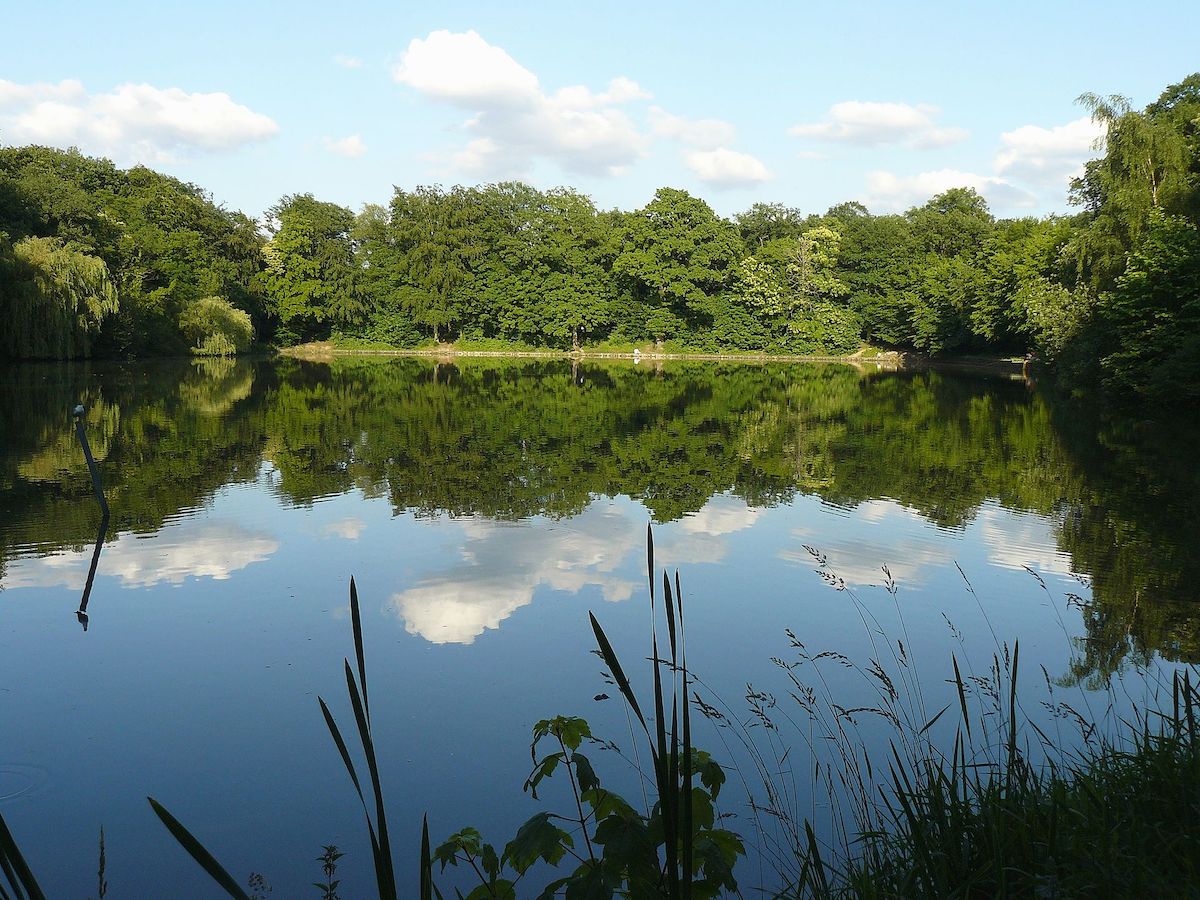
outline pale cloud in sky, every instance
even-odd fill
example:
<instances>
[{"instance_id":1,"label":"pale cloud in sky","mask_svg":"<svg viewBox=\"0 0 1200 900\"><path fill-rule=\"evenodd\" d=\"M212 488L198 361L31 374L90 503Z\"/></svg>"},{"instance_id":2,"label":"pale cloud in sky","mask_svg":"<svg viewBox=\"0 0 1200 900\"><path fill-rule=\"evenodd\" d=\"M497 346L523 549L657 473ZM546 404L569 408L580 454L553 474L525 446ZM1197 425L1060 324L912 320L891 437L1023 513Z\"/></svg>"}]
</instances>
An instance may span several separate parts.
<instances>
[{"instance_id":1,"label":"pale cloud in sky","mask_svg":"<svg viewBox=\"0 0 1200 900\"><path fill-rule=\"evenodd\" d=\"M994 165L998 173L1030 183L1057 187L1064 191L1070 179L1082 173L1084 162L1098 155L1097 142L1104 138L1105 127L1088 117L1083 117L1062 125L1048 128L1028 124L1000 135L1002 148L996 155Z\"/></svg>"},{"instance_id":2,"label":"pale cloud in sky","mask_svg":"<svg viewBox=\"0 0 1200 900\"><path fill-rule=\"evenodd\" d=\"M322 534L326 536L334 536L353 541L358 539L367 526L365 521L358 517L350 516L327 524L322 529Z\"/></svg>"},{"instance_id":3,"label":"pale cloud in sky","mask_svg":"<svg viewBox=\"0 0 1200 900\"><path fill-rule=\"evenodd\" d=\"M324 143L325 147L333 154L351 159L363 156L367 151L366 145L357 133L340 139L325 138Z\"/></svg>"},{"instance_id":4,"label":"pale cloud in sky","mask_svg":"<svg viewBox=\"0 0 1200 900\"><path fill-rule=\"evenodd\" d=\"M862 200L874 212L888 212L901 211L924 203L934 195L956 187L975 188L993 207L1026 209L1037 207L1039 200L1033 193L1003 178L953 169L938 169L904 177L887 171L875 171L868 173L866 190Z\"/></svg>"},{"instance_id":5,"label":"pale cloud in sky","mask_svg":"<svg viewBox=\"0 0 1200 900\"><path fill-rule=\"evenodd\" d=\"M343 54L335 54L333 60L336 64L344 68L351 69L357 69L362 67L362 60L354 56Z\"/></svg>"},{"instance_id":6,"label":"pale cloud in sky","mask_svg":"<svg viewBox=\"0 0 1200 900\"><path fill-rule=\"evenodd\" d=\"M795 125L788 130L791 135L802 138L864 146L875 146L887 144L900 144L919 149L944 147L964 140L969 134L964 128L939 126L935 121L939 108L927 104L913 105L907 103L859 101L835 102L822 122Z\"/></svg>"},{"instance_id":7,"label":"pale cloud in sky","mask_svg":"<svg viewBox=\"0 0 1200 900\"><path fill-rule=\"evenodd\" d=\"M881 568L886 565L897 582L909 586L923 584L930 569L953 563L953 543L930 533L928 522L917 512L891 500L872 500L858 505L854 511L854 519L878 527L857 527L850 536L821 527L799 527L791 532L798 545L780 552L779 558L816 568L816 560L802 545L813 546L828 559L828 571L854 586L881 585L886 578Z\"/></svg>"},{"instance_id":8,"label":"pale cloud in sky","mask_svg":"<svg viewBox=\"0 0 1200 900\"><path fill-rule=\"evenodd\" d=\"M645 589L645 512L635 505L593 506L568 522L543 529L473 517L462 522L465 539L457 561L391 597L387 608L403 622L407 631L435 643L471 643L488 629L497 629L510 615L532 602L539 587L573 594L593 585L605 601L620 602ZM678 524L655 529L656 561L669 568L719 561L726 553L726 535L752 527L763 513L738 498L719 495ZM636 582L623 574L632 562Z\"/></svg>"},{"instance_id":9,"label":"pale cloud in sky","mask_svg":"<svg viewBox=\"0 0 1200 900\"><path fill-rule=\"evenodd\" d=\"M1051 525L1042 517L1005 510L993 504L982 507L977 516L989 561L996 565L1012 569L1030 568L1039 573L1069 576L1072 572L1072 559L1070 555L1059 550Z\"/></svg>"},{"instance_id":10,"label":"pale cloud in sky","mask_svg":"<svg viewBox=\"0 0 1200 900\"><path fill-rule=\"evenodd\" d=\"M473 112L462 126L471 139L448 157L458 170L480 179L524 176L537 159L548 159L573 172L588 175L618 175L645 153L649 141L622 107L632 101L647 99L650 95L628 77L613 78L599 93L580 85L564 87L550 94L543 90L536 75L513 59L505 50L487 43L477 32L454 33L443 30L412 41L393 70L394 79L431 99Z\"/></svg>"},{"instance_id":11,"label":"pale cloud in sky","mask_svg":"<svg viewBox=\"0 0 1200 900\"><path fill-rule=\"evenodd\" d=\"M68 79L57 83L20 84L0 79L0 131L9 145L31 143L58 146L78 146L85 152L107 156L121 163L162 163L197 154L227 151L270 138L279 132L279 126L269 117L236 102L226 93L190 93L176 87L161 88L148 84L125 83L106 93L90 94L81 81Z\"/></svg>"},{"instance_id":12,"label":"pale cloud in sky","mask_svg":"<svg viewBox=\"0 0 1200 900\"><path fill-rule=\"evenodd\" d=\"M271 535L249 530L234 522L210 521L202 523L187 523L163 529L150 538L126 534L110 541L103 550L98 569L99 577L119 577L124 587L152 587L161 583L180 585L188 578L228 579L232 573L269 558L280 545ZM6 588L65 586L83 588L91 558L92 548L56 553L41 558L17 560L5 581Z\"/></svg>"},{"instance_id":13,"label":"pale cloud in sky","mask_svg":"<svg viewBox=\"0 0 1200 900\"><path fill-rule=\"evenodd\" d=\"M685 532L694 534L725 535L746 529L754 525L763 515L763 509L749 506L741 499L717 494L701 510L685 515L679 525Z\"/></svg>"},{"instance_id":14,"label":"pale cloud in sky","mask_svg":"<svg viewBox=\"0 0 1200 900\"><path fill-rule=\"evenodd\" d=\"M770 179L772 175L765 165L757 158L749 154L724 148L719 148L714 150L700 150L685 152L684 157L686 165L702 183L718 189L743 187L761 183Z\"/></svg>"},{"instance_id":15,"label":"pale cloud in sky","mask_svg":"<svg viewBox=\"0 0 1200 900\"><path fill-rule=\"evenodd\" d=\"M648 110L647 117L653 133L658 136L675 140L694 148L712 150L731 144L735 138L735 129L733 125L722 120L710 118L692 120L672 114L657 106L653 106Z\"/></svg>"},{"instance_id":16,"label":"pale cloud in sky","mask_svg":"<svg viewBox=\"0 0 1200 900\"><path fill-rule=\"evenodd\" d=\"M570 526L545 531L478 518L463 521L465 540L458 563L445 572L428 577L416 585L392 596L388 606L405 624L406 630L434 643L471 643L487 629L495 629L517 609L530 604L538 587L545 585L555 590L576 593L590 584L600 587L604 599L617 602L631 597L635 585L615 574L625 557L640 546L638 530L621 511L591 508L570 521Z\"/></svg>"}]
</instances>

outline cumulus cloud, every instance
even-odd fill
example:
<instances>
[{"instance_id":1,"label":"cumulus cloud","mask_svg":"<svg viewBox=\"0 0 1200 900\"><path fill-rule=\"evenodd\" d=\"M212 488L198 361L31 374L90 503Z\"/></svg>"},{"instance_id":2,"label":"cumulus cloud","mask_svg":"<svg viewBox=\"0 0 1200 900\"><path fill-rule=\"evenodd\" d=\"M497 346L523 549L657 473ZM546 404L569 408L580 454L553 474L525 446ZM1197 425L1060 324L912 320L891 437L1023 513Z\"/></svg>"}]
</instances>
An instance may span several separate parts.
<instances>
[{"instance_id":1,"label":"cumulus cloud","mask_svg":"<svg viewBox=\"0 0 1200 900\"><path fill-rule=\"evenodd\" d=\"M90 94L78 80L65 80L56 84L45 83L23 84L0 80L0 133L12 144L34 143L55 146L78 146L87 152L108 156L120 162L160 163L195 154L227 151L274 136L280 129L272 119L232 100L226 93L190 93L176 87L160 88L147 84L123 84L106 93Z\"/></svg>"},{"instance_id":2,"label":"cumulus cloud","mask_svg":"<svg viewBox=\"0 0 1200 900\"><path fill-rule=\"evenodd\" d=\"M462 521L465 538L458 559L447 568L392 596L387 607L405 624L406 631L435 643L471 643L488 629L496 629L517 610L531 603L539 587L575 594L589 586L597 587L605 601L624 601L644 586L644 509L631 503L604 507L595 504L567 522L547 530L477 518ZM725 535L752 527L763 513L737 498L721 495L711 498L702 510L684 519L678 526L663 526L655 532L656 558L667 567L719 561L726 553ZM625 573L637 573L632 581Z\"/></svg>"},{"instance_id":3,"label":"cumulus cloud","mask_svg":"<svg viewBox=\"0 0 1200 900\"><path fill-rule=\"evenodd\" d=\"M621 106L650 96L629 78L615 78L599 93L585 86L569 86L547 94L535 74L516 61L504 49L488 44L476 31L458 33L442 30L412 41L393 70L394 80L433 100L472 112L463 127L471 140L449 157L456 168L476 177L510 177L524 175L536 159L550 159L570 171L586 174L618 174L644 153L647 141Z\"/></svg>"},{"instance_id":4,"label":"cumulus cloud","mask_svg":"<svg viewBox=\"0 0 1200 900\"><path fill-rule=\"evenodd\" d=\"M724 535L743 530L752 526L759 520L763 513L762 509L747 505L743 500L727 495L716 495L700 511L686 515L680 523L682 530L691 534Z\"/></svg>"},{"instance_id":5,"label":"cumulus cloud","mask_svg":"<svg viewBox=\"0 0 1200 900\"><path fill-rule=\"evenodd\" d=\"M796 137L866 146L876 146L884 144L901 144L920 149L946 146L963 140L969 135L965 129L954 127L943 127L936 124L935 118L940 110L934 106L891 102L846 101L833 104L823 122L794 125L788 132Z\"/></svg>"},{"instance_id":6,"label":"cumulus cloud","mask_svg":"<svg viewBox=\"0 0 1200 900\"><path fill-rule=\"evenodd\" d=\"M685 163L701 182L716 188L732 188L749 186L769 180L772 176L766 166L757 158L749 154L724 148L719 148L714 150L701 150L691 151L684 154Z\"/></svg>"},{"instance_id":7,"label":"cumulus cloud","mask_svg":"<svg viewBox=\"0 0 1200 900\"><path fill-rule=\"evenodd\" d=\"M279 547L278 541L269 535L249 530L236 523L211 521L166 527L150 538L125 535L106 544L99 565L99 575L119 577L124 587L151 587L164 582L179 586L189 577L225 580L234 572L270 557ZM81 587L85 581L93 550L60 552L43 558L19 560L10 571L5 585L10 588L60 586Z\"/></svg>"},{"instance_id":8,"label":"cumulus cloud","mask_svg":"<svg viewBox=\"0 0 1200 900\"><path fill-rule=\"evenodd\" d=\"M359 135L355 134L339 139L324 138L324 145L332 154L348 158L357 158L363 156L367 151L367 147Z\"/></svg>"},{"instance_id":9,"label":"cumulus cloud","mask_svg":"<svg viewBox=\"0 0 1200 900\"><path fill-rule=\"evenodd\" d=\"M863 202L871 208L892 211L898 211L926 202L930 197L955 187L973 188L986 198L992 207L1026 209L1036 207L1040 201L1034 194L1003 178L947 168L924 172L909 176L901 176L885 171L874 171L867 174L867 190Z\"/></svg>"},{"instance_id":10,"label":"cumulus cloud","mask_svg":"<svg viewBox=\"0 0 1200 900\"><path fill-rule=\"evenodd\" d=\"M952 549L943 536L933 537L926 520L916 512L890 500L873 500L857 505L850 521L851 528L830 528L827 522L818 527L801 527L793 530L792 535L799 542L815 546L828 559L828 570L853 586L881 585L885 578L882 568L886 564L896 582L911 586L923 583L930 569L950 564L953 560ZM780 558L806 566L815 566L814 558L802 546L781 551Z\"/></svg>"},{"instance_id":11,"label":"cumulus cloud","mask_svg":"<svg viewBox=\"0 0 1200 900\"><path fill-rule=\"evenodd\" d=\"M654 135L679 141L694 148L711 150L731 144L735 138L734 125L718 119L702 119L690 120L670 113L658 106L652 106L648 111L648 120Z\"/></svg>"},{"instance_id":12,"label":"cumulus cloud","mask_svg":"<svg viewBox=\"0 0 1200 900\"><path fill-rule=\"evenodd\" d=\"M591 508L571 521L570 526L546 532L480 518L464 521L465 540L458 565L393 596L388 606L405 624L406 630L434 643L471 643L487 629L495 629L516 610L532 602L536 589L543 584L559 591L575 593L590 584L599 586L605 599L616 602L632 596L633 583L614 574L622 562L638 546L637 531L630 519L619 511Z\"/></svg>"},{"instance_id":13,"label":"cumulus cloud","mask_svg":"<svg viewBox=\"0 0 1200 900\"><path fill-rule=\"evenodd\" d=\"M362 67L362 60L354 56L342 54L337 54L333 57L333 61L339 66L349 69L357 69Z\"/></svg>"},{"instance_id":14,"label":"cumulus cloud","mask_svg":"<svg viewBox=\"0 0 1200 900\"><path fill-rule=\"evenodd\" d=\"M1005 510L992 503L982 508L977 517L982 533L982 542L986 548L989 561L996 565L1012 569L1030 568L1038 572L1066 577L1072 575L1072 557L1059 549L1053 527L1048 520L1036 515Z\"/></svg>"},{"instance_id":15,"label":"cumulus cloud","mask_svg":"<svg viewBox=\"0 0 1200 900\"><path fill-rule=\"evenodd\" d=\"M1083 117L1066 124L1049 128L1032 125L1026 125L1001 135L1002 148L995 158L995 171L1030 183L1065 188L1070 179L1081 174L1084 162L1096 155L1097 142L1103 139L1105 132L1104 126L1088 117Z\"/></svg>"},{"instance_id":16,"label":"cumulus cloud","mask_svg":"<svg viewBox=\"0 0 1200 900\"><path fill-rule=\"evenodd\" d=\"M358 539L361 534L367 527L367 523L360 518L351 516L329 523L323 527L322 534L328 536L334 536L353 541Z\"/></svg>"}]
</instances>

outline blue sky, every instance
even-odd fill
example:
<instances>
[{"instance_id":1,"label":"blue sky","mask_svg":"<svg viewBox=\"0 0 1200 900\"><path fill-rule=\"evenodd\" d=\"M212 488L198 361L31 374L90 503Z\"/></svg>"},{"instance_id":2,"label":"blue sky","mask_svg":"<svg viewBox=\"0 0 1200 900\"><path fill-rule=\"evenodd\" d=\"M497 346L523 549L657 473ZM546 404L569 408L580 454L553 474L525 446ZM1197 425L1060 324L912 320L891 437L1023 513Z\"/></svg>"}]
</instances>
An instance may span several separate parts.
<instances>
[{"instance_id":1,"label":"blue sky","mask_svg":"<svg viewBox=\"0 0 1200 900\"><path fill-rule=\"evenodd\" d=\"M759 201L777 201L816 213L841 200L861 200L875 212L898 211L959 183L979 188L1000 216L1066 211L1065 183L1089 155L1096 130L1073 100L1083 91L1126 94L1140 107L1200 66L1195 44L1200 18L1189 3L790 3L786 4L482 3L114 3L42 2L5 10L6 50L0 60L0 144L74 145L127 166L140 161L202 186L219 202L257 216L284 194L306 191L356 209L366 202L387 202L395 185L478 183L519 177L543 188L566 183L591 195L600 207L639 208L659 186L685 187L728 216Z\"/></svg>"}]
</instances>

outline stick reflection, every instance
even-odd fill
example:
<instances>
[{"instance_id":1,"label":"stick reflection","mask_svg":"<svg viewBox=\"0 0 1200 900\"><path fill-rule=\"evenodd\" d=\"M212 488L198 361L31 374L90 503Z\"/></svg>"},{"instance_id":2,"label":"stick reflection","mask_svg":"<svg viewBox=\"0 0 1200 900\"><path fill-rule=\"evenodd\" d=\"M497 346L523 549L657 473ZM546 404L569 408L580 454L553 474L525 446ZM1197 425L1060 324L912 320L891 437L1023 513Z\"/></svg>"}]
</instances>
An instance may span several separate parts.
<instances>
[{"instance_id":1,"label":"stick reflection","mask_svg":"<svg viewBox=\"0 0 1200 900\"><path fill-rule=\"evenodd\" d=\"M79 608L76 615L85 632L88 628L89 620L87 609L100 556L106 539L107 529L109 522L109 512L105 508L100 521L93 553L90 564L88 573Z\"/></svg>"}]
</instances>

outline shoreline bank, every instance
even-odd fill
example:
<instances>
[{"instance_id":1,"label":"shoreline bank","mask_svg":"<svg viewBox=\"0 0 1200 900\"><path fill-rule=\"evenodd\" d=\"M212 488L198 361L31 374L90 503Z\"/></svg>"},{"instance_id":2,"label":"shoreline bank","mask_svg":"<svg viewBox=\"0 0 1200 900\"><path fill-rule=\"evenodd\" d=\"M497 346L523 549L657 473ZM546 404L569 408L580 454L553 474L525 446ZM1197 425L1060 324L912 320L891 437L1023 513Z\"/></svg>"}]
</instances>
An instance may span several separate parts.
<instances>
[{"instance_id":1,"label":"shoreline bank","mask_svg":"<svg viewBox=\"0 0 1200 900\"><path fill-rule=\"evenodd\" d=\"M449 343L435 347L380 349L339 347L329 342L316 342L280 349L278 354L313 361L320 361L340 357L372 356L432 358L436 361L452 361L457 358L509 358L585 360L627 360L652 362L673 361L735 362L740 363L838 363L860 367L868 364L887 371L917 371L927 369L942 369L1013 376L1022 376L1024 360L1018 357L965 356L936 358L900 351L886 351L870 355L862 350L854 354L829 356L745 353L691 353L573 350L483 350L461 349Z\"/></svg>"}]
</instances>

